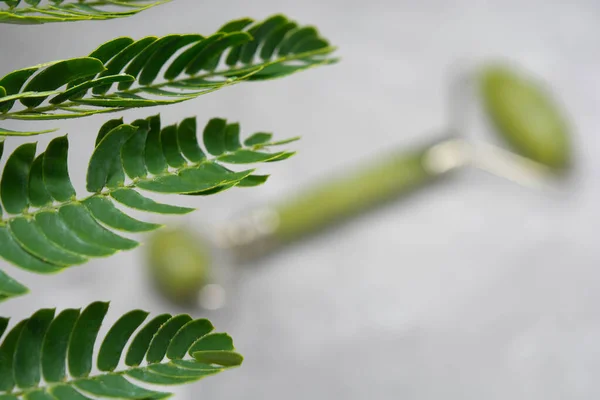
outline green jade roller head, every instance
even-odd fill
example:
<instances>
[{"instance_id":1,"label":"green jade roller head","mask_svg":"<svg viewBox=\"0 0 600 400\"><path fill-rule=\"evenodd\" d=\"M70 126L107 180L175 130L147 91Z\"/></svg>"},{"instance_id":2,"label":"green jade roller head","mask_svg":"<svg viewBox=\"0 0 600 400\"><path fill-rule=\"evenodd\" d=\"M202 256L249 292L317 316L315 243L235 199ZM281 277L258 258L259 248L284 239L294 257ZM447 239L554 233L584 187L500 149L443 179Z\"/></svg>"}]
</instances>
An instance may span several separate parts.
<instances>
[{"instance_id":1,"label":"green jade roller head","mask_svg":"<svg viewBox=\"0 0 600 400\"><path fill-rule=\"evenodd\" d=\"M172 301L198 304L206 308L217 308L206 304L221 304L211 300L203 288L216 286L211 281L212 257L219 248L236 262L252 260L377 206L451 175L451 172L466 166L482 168L501 176L510 177L543 170L546 175L558 176L565 172L571 163L570 145L567 126L558 108L541 86L512 69L502 66L494 65L482 69L477 76L478 96L497 132L513 149L514 153L488 145L482 146L469 142L459 133L447 134L442 139L416 149L401 149L353 171L344 173L317 186L301 191L287 201L255 210L221 227L213 241L203 241L185 229L158 232L150 245L150 271L162 294Z\"/></svg>"},{"instance_id":2,"label":"green jade roller head","mask_svg":"<svg viewBox=\"0 0 600 400\"><path fill-rule=\"evenodd\" d=\"M545 166L559 174L567 171L572 161L571 146L567 124L561 111L541 84L506 66L494 65L483 69L480 74L482 99L486 110L498 132L519 154Z\"/></svg>"},{"instance_id":3,"label":"green jade roller head","mask_svg":"<svg viewBox=\"0 0 600 400\"><path fill-rule=\"evenodd\" d=\"M199 290L210 283L211 275L211 257L209 245L187 229L179 228L164 228L151 235L147 248L146 262L151 274L153 282L160 293L175 302L185 304L197 299Z\"/></svg>"}]
</instances>

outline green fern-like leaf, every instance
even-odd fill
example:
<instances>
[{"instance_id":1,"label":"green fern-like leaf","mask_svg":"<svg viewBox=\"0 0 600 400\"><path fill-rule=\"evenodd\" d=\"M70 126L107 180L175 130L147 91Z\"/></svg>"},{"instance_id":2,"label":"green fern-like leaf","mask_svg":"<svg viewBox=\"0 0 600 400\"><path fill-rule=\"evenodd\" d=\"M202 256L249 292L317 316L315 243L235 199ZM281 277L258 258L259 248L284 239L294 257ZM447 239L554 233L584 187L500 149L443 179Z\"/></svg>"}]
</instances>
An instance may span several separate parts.
<instances>
[{"instance_id":1,"label":"green fern-like leaf","mask_svg":"<svg viewBox=\"0 0 600 400\"><path fill-rule=\"evenodd\" d=\"M4 400L31 399L50 399L63 400L99 398L142 399L160 399L170 397L170 393L160 392L138 386L137 381L147 385L177 385L193 382L240 365L244 359L235 350L231 337L223 333L212 333L214 328L210 321L203 319L194 319L185 314L173 316L166 314L159 315L142 326L150 314L141 310L134 310L124 315L111 327L101 343L96 358L93 353L100 329L109 307L108 303L94 302L82 311L75 309L67 309L57 314L54 309L43 309L36 312L29 318L13 326L6 335L0 345L0 398ZM8 326L8 320L0 318L0 338ZM94 361L99 374L92 374Z\"/></svg>"},{"instance_id":2,"label":"green fern-like leaf","mask_svg":"<svg viewBox=\"0 0 600 400\"><path fill-rule=\"evenodd\" d=\"M161 226L132 218L120 207L162 214L186 214L194 209L158 203L140 194L139 190L170 194L211 195L237 186L244 187L260 185L266 181L267 176L255 175L253 168L235 172L224 164L241 165L284 160L294 153L284 151L274 152L265 151L273 146L289 143L289 141L272 142L270 134L259 133L253 135L241 145L239 124L217 118L210 120L202 132L204 149L198 144L195 118L184 119L180 124L162 127L159 115L125 124L119 119L109 121L100 130L87 172L87 189L91 194L79 200L69 177L67 161L69 143L65 135L51 141L45 151L36 155L36 143L21 144L8 158L0 182L0 198L7 215L0 219L0 257L27 271L43 274L57 273L69 267L85 263L89 258L109 256L119 251L135 248L139 243L114 232L119 231L134 233L150 231ZM26 293L27 289L0 270L0 300ZM4 144L0 141L0 156Z\"/></svg>"},{"instance_id":3,"label":"green fern-like leaf","mask_svg":"<svg viewBox=\"0 0 600 400\"><path fill-rule=\"evenodd\" d=\"M334 50L325 39L321 38L315 28L299 26L282 15L277 15L255 24L250 18L232 21L221 28L217 33L207 37L195 34L169 35L161 38L149 37L136 40L126 37L120 37L102 45L87 57L70 59L14 71L0 79L0 119L37 120L77 118L99 113L113 112L138 107L147 107L182 102L240 82L272 79L337 61L329 56ZM37 132L12 132L0 129L0 135L31 135Z\"/></svg>"},{"instance_id":4,"label":"green fern-like leaf","mask_svg":"<svg viewBox=\"0 0 600 400\"><path fill-rule=\"evenodd\" d=\"M106 20L131 16L152 7L166 3L171 0L76 0L46 0L0 0L0 23L19 24L24 25L91 20Z\"/></svg>"}]
</instances>

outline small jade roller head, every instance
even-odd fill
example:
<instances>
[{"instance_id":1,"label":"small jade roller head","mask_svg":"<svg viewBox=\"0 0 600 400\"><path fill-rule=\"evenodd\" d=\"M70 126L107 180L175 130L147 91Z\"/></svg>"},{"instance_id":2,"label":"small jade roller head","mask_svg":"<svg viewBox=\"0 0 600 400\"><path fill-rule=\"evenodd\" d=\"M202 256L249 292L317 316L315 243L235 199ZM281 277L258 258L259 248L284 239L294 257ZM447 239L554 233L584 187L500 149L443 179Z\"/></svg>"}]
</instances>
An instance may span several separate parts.
<instances>
[{"instance_id":1,"label":"small jade roller head","mask_svg":"<svg viewBox=\"0 0 600 400\"><path fill-rule=\"evenodd\" d=\"M147 246L147 262L152 279L159 291L172 301L186 305L197 304L200 289L210 284L211 274L211 261L210 246L191 230L183 227L165 228L157 231L151 236Z\"/></svg>"}]
</instances>

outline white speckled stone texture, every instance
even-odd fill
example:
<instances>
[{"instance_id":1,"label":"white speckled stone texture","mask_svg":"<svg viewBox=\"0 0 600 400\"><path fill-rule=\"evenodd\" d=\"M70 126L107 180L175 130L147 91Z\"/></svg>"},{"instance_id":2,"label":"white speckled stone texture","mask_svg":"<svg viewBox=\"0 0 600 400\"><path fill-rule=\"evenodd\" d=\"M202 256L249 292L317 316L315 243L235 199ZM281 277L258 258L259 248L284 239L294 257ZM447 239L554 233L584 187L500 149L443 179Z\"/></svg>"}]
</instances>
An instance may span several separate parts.
<instances>
[{"instance_id":1,"label":"white speckled stone texture","mask_svg":"<svg viewBox=\"0 0 600 400\"><path fill-rule=\"evenodd\" d=\"M357 166L382 151L429 139L445 127L448 77L454 65L498 58L512 59L550 82L571 116L577 158L576 179L559 194L540 193L473 171L360 218L263 261L259 267L242 272L228 310L209 314L219 329L230 332L247 360L242 368L176 391L180 399L503 399L597 399L600 394L600 313L600 253L597 230L600 225L600 1L505 0L501 1L292 0L176 0L126 20L24 27L0 26L0 73L50 60L87 54L98 44L119 35L141 36L191 32L210 33L224 21L246 15L261 18L278 11L315 25L340 48L342 63L269 83L241 85L160 111L168 123L196 114L201 122L218 115L241 122L245 131L272 130L282 137L302 135L297 158L267 168L275 174L266 186L242 192L235 190L213 197L180 201L200 208L186 221L205 231L248 207L286 196L329 173ZM0 305L0 314L23 318L42 306L79 307L99 299L112 301L111 322L123 311L141 307L155 312L178 311L155 296L145 280L142 249L84 265L55 277L36 277L7 268L32 288L34 294ZM60 124L72 139L72 176L81 189L96 130L106 116L29 125L34 128ZM125 119L149 115L157 110L124 112ZM9 150L18 142L10 139ZM49 141L40 137L40 147Z\"/></svg>"}]
</instances>

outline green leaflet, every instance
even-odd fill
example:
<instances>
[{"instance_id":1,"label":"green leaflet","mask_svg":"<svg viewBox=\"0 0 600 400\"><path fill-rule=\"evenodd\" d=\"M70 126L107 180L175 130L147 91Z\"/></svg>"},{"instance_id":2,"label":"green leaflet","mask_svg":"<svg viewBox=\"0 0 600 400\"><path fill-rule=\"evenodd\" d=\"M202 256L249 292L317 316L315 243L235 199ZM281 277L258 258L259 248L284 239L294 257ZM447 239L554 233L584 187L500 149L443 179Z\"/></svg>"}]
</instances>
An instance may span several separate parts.
<instances>
[{"instance_id":1,"label":"green leaflet","mask_svg":"<svg viewBox=\"0 0 600 400\"><path fill-rule=\"evenodd\" d=\"M114 371L117 367L123 351L128 340L135 331L144 321L149 313L141 310L134 310L124 315L116 322L108 333L101 346L97 363L99 371Z\"/></svg>"},{"instance_id":2,"label":"green leaflet","mask_svg":"<svg viewBox=\"0 0 600 400\"><path fill-rule=\"evenodd\" d=\"M151 231L160 228L162 225L140 221L130 217L115 207L114 203L105 197L91 197L87 199L82 203L86 206L94 218L99 221L112 228L128 232L142 232Z\"/></svg>"},{"instance_id":3,"label":"green leaflet","mask_svg":"<svg viewBox=\"0 0 600 400\"><path fill-rule=\"evenodd\" d=\"M88 56L99 60L104 63L110 61L114 56L133 43L133 39L126 37L119 37L105 43L101 45Z\"/></svg>"},{"instance_id":4,"label":"green leaflet","mask_svg":"<svg viewBox=\"0 0 600 400\"><path fill-rule=\"evenodd\" d=\"M147 107L178 103L248 80L274 79L317 66L335 62L329 55L336 50L312 28L299 27L282 15L277 15L255 24L249 19L231 21L213 35L183 34L168 35L160 38L148 37L137 40L126 37L119 37L102 44L87 57L80 57L22 69L8 74L0 80L0 119L39 120L83 117L100 113L114 112L135 107ZM95 8L83 3L70 3L69 14L85 9L84 14ZM36 132L16 132L4 131L6 135L36 134ZM17 108L16 99L26 108ZM164 70L164 76L159 75Z\"/></svg>"},{"instance_id":5,"label":"green leaflet","mask_svg":"<svg viewBox=\"0 0 600 400\"><path fill-rule=\"evenodd\" d=\"M249 18L241 18L241 19L230 21L228 22L219 29L218 28L218 32L227 33L229 33L242 30L248 26L253 23L253 20Z\"/></svg>"},{"instance_id":6,"label":"green leaflet","mask_svg":"<svg viewBox=\"0 0 600 400\"><path fill-rule=\"evenodd\" d=\"M80 310L74 309L68 309L61 312L52 322L44 338L44 342L42 350L41 362L44 380L49 383L60 382L64 381L66 377L66 366L64 361L66 358L69 345L70 335L80 315Z\"/></svg>"},{"instance_id":7,"label":"green leaflet","mask_svg":"<svg viewBox=\"0 0 600 400\"><path fill-rule=\"evenodd\" d=\"M7 9L0 7L0 23L19 24L23 25L81 21L86 20L107 20L132 16L149 8L169 2L171 0L139 1L132 1L122 0L118 1L108 0L93 0L94 7L87 4L83 1L63 1L55 0L48 4L40 4L41 0L25 0L26 5L19 7L20 0L4 0L4 2L11 7ZM92 3L92 1L87 1L87 3Z\"/></svg>"},{"instance_id":8,"label":"green leaflet","mask_svg":"<svg viewBox=\"0 0 600 400\"><path fill-rule=\"evenodd\" d=\"M171 64L165 73L164 78L170 81L175 79L186 70L186 69L197 57L200 54L208 47L226 35L219 32L206 38L193 45L180 54ZM189 71L185 72L189 74Z\"/></svg>"},{"instance_id":9,"label":"green leaflet","mask_svg":"<svg viewBox=\"0 0 600 400\"><path fill-rule=\"evenodd\" d=\"M139 81L140 85L149 85L157 78L161 68L168 60L172 56L180 49L192 43L200 41L204 39L201 35L174 35L173 37L169 37L167 43L160 45L160 49L154 52L149 58L139 77Z\"/></svg>"},{"instance_id":10,"label":"green leaflet","mask_svg":"<svg viewBox=\"0 0 600 400\"><path fill-rule=\"evenodd\" d=\"M210 371L221 370L221 367L203 363L198 363L194 360L184 359L186 360L172 360L170 364L181 368L196 371ZM230 348L228 344L226 344L227 347L222 348L218 348L218 350L235 350L235 348ZM211 334L199 339L200 341L207 337L213 335ZM192 349L187 352L191 354ZM215 335L220 335L219 333Z\"/></svg>"},{"instance_id":11,"label":"green leaflet","mask_svg":"<svg viewBox=\"0 0 600 400\"><path fill-rule=\"evenodd\" d=\"M300 65L288 65L276 64L270 65L253 74L247 78L250 81L262 81L282 78L287 76L313 68L321 66L330 65L336 63L339 59L327 59L323 60L319 59L306 59L304 64Z\"/></svg>"},{"instance_id":12,"label":"green leaflet","mask_svg":"<svg viewBox=\"0 0 600 400\"><path fill-rule=\"evenodd\" d=\"M0 137L0 160L1 160L4 150L4 138L2 137ZM3 211L2 212L2 207L0 207L0 217L2 217ZM0 183L0 200L1 198L1 181Z\"/></svg>"},{"instance_id":13,"label":"green leaflet","mask_svg":"<svg viewBox=\"0 0 600 400\"><path fill-rule=\"evenodd\" d=\"M226 163L239 164L244 164L265 162L279 160L286 155L286 152L271 153L267 153L249 150L239 150L235 154L220 156L218 160Z\"/></svg>"},{"instance_id":14,"label":"green leaflet","mask_svg":"<svg viewBox=\"0 0 600 400\"><path fill-rule=\"evenodd\" d=\"M54 400L54 397L53 397L49 394L45 392L40 390L41 391L34 391L30 392L26 395L23 397L27 400Z\"/></svg>"},{"instance_id":15,"label":"green leaflet","mask_svg":"<svg viewBox=\"0 0 600 400\"><path fill-rule=\"evenodd\" d=\"M189 349L189 354L191 355L196 352L203 351L218 351L223 350L232 351L235 349L233 343L233 339L229 335L222 333L213 333L205 336L195 342Z\"/></svg>"},{"instance_id":16,"label":"green leaflet","mask_svg":"<svg viewBox=\"0 0 600 400\"><path fill-rule=\"evenodd\" d=\"M12 278L5 273L4 271L0 270L0 302L8 299L12 297L23 295L27 293L28 289Z\"/></svg>"},{"instance_id":17,"label":"green leaflet","mask_svg":"<svg viewBox=\"0 0 600 400\"><path fill-rule=\"evenodd\" d=\"M55 273L60 271L61 267L44 261L32 255L23 249L14 238L6 226L0 226L0 257L7 261L31 272L43 274Z\"/></svg>"},{"instance_id":18,"label":"green leaflet","mask_svg":"<svg viewBox=\"0 0 600 400\"><path fill-rule=\"evenodd\" d=\"M204 351L194 352L192 355L196 361L201 363L214 364L226 367L234 366L238 366L242 364L243 358L240 354L230 351L219 351L211 350L209 351Z\"/></svg>"},{"instance_id":19,"label":"green leaflet","mask_svg":"<svg viewBox=\"0 0 600 400\"><path fill-rule=\"evenodd\" d=\"M117 74L124 69L126 65L142 51L157 40L159 38L152 36L146 37L139 40L135 41L125 48L120 51L117 55L106 64L106 70L99 75L101 77L109 76ZM91 91L96 95L104 94L111 88L112 84L107 84L96 87Z\"/></svg>"},{"instance_id":20,"label":"green leaflet","mask_svg":"<svg viewBox=\"0 0 600 400\"><path fill-rule=\"evenodd\" d=\"M277 15L270 17L261 23L256 25L251 35L256 39L246 44L241 48L240 61L245 64L249 64L253 62L259 46L259 44L264 42L266 37L268 37L271 33L287 23L287 17L281 15Z\"/></svg>"},{"instance_id":21,"label":"green leaflet","mask_svg":"<svg viewBox=\"0 0 600 400\"><path fill-rule=\"evenodd\" d=\"M178 142L177 127L176 125L172 125L162 129L160 139L162 147L162 150L168 165L174 168L180 168L186 165L187 162L182 153Z\"/></svg>"},{"instance_id":22,"label":"green leaflet","mask_svg":"<svg viewBox=\"0 0 600 400\"><path fill-rule=\"evenodd\" d=\"M293 22L287 22L283 24L280 24L265 35L265 39L260 53L260 57L264 60L267 60L273 57L278 45L282 42L286 35L297 27L297 24Z\"/></svg>"},{"instance_id":23,"label":"green leaflet","mask_svg":"<svg viewBox=\"0 0 600 400\"><path fill-rule=\"evenodd\" d=\"M136 79L130 75L123 74L121 75L113 75L87 81L73 87L49 100L49 104L60 104L84 94L87 90L107 85L108 84L126 82L132 82Z\"/></svg>"},{"instance_id":24,"label":"green leaflet","mask_svg":"<svg viewBox=\"0 0 600 400\"><path fill-rule=\"evenodd\" d=\"M231 189L231 188L240 186L241 183L249 177L246 177L241 180L233 183L224 184L207 189L195 192L185 193L185 195L192 196L202 196L213 195Z\"/></svg>"},{"instance_id":25,"label":"green leaflet","mask_svg":"<svg viewBox=\"0 0 600 400\"><path fill-rule=\"evenodd\" d=\"M91 257L105 257L113 254L117 251L112 248L99 246L98 244L90 243L78 236L65 222L58 212L48 212L40 212L36 214L35 219L40 228L49 239L63 249L70 252L84 256ZM14 263L18 266L22 266L18 263Z\"/></svg>"},{"instance_id":26,"label":"green leaflet","mask_svg":"<svg viewBox=\"0 0 600 400\"><path fill-rule=\"evenodd\" d=\"M19 214L29 206L28 189L28 175L35 156L36 148L35 142L22 145L13 152L7 161L0 184L0 196L5 210L13 214Z\"/></svg>"},{"instance_id":27,"label":"green leaflet","mask_svg":"<svg viewBox=\"0 0 600 400\"><path fill-rule=\"evenodd\" d=\"M198 370L182 368L173 364L158 364L156 365L150 365L148 368L149 371L155 373L165 376L178 379L183 378L189 381L197 380L197 379L214 373L215 369Z\"/></svg>"},{"instance_id":28,"label":"green leaflet","mask_svg":"<svg viewBox=\"0 0 600 400\"><path fill-rule=\"evenodd\" d=\"M9 320L9 318L5 318L3 317L1 318L0 319L0 337L1 339L8 326Z\"/></svg>"},{"instance_id":29,"label":"green leaflet","mask_svg":"<svg viewBox=\"0 0 600 400\"><path fill-rule=\"evenodd\" d=\"M162 399L171 396L166 393L151 391L135 385L126 380L124 377L116 375L108 375L101 377L79 381L75 383L76 387L84 392L101 397L133 399Z\"/></svg>"},{"instance_id":30,"label":"green leaflet","mask_svg":"<svg viewBox=\"0 0 600 400\"><path fill-rule=\"evenodd\" d=\"M0 136L34 136L57 131L57 129L51 129L40 131L20 131L10 130L0 127Z\"/></svg>"},{"instance_id":31,"label":"green leaflet","mask_svg":"<svg viewBox=\"0 0 600 400\"><path fill-rule=\"evenodd\" d=\"M169 314L163 314L154 318L141 329L132 342L127 353L125 361L126 365L131 366L137 366L141 364L150 346L152 340L154 336L164 323L173 317Z\"/></svg>"},{"instance_id":32,"label":"green leaflet","mask_svg":"<svg viewBox=\"0 0 600 400\"><path fill-rule=\"evenodd\" d=\"M11 72L0 80L0 86L4 88L4 96L14 95L20 92L25 83L40 67L31 67ZM6 112L12 108L15 102L14 100L10 101L0 100L0 112Z\"/></svg>"},{"instance_id":33,"label":"green leaflet","mask_svg":"<svg viewBox=\"0 0 600 400\"><path fill-rule=\"evenodd\" d=\"M126 73L138 78L142 71L147 65L155 68L159 65L152 64L154 54L168 51L169 47L178 47L178 43L182 40L182 35L168 35L158 39L145 48L140 51L125 69L125 73ZM132 85L128 84L121 84L117 87L121 90L127 89Z\"/></svg>"},{"instance_id":34,"label":"green leaflet","mask_svg":"<svg viewBox=\"0 0 600 400\"><path fill-rule=\"evenodd\" d=\"M88 56L97 59L104 64L111 60L114 56L132 43L133 39L126 37L118 37L101 45ZM68 83L67 88L72 89L79 86L89 80L84 78L85 79L77 79ZM75 96L82 97L85 93L78 92ZM98 74L88 77L91 79L98 76ZM57 100L54 104L60 103ZM113 82L104 82L108 84ZM108 77L104 77L103 79Z\"/></svg>"},{"instance_id":35,"label":"green leaflet","mask_svg":"<svg viewBox=\"0 0 600 400\"><path fill-rule=\"evenodd\" d=\"M284 56L288 54L293 51L294 47L306 40L316 38L318 37L318 33L315 27L302 27L294 30L289 34L286 37L283 41L279 49L279 55Z\"/></svg>"},{"instance_id":36,"label":"green leaflet","mask_svg":"<svg viewBox=\"0 0 600 400\"><path fill-rule=\"evenodd\" d=\"M147 171L155 175L163 173L168 167L166 159L162 149L161 140L161 122L159 116L153 116L147 119L149 126L149 131L147 136L144 154Z\"/></svg>"},{"instance_id":37,"label":"green leaflet","mask_svg":"<svg viewBox=\"0 0 600 400\"><path fill-rule=\"evenodd\" d=\"M119 125L108 133L106 135L97 146L90 160L87 177L87 190L90 192L98 192L107 184L109 177L109 173L115 159L120 162L119 152L118 151L129 138L134 134L137 128L130 125Z\"/></svg>"},{"instance_id":38,"label":"green leaflet","mask_svg":"<svg viewBox=\"0 0 600 400\"><path fill-rule=\"evenodd\" d=\"M146 355L146 359L148 363L156 363L163 359L167 353L171 340L178 332L181 329L188 323L192 321L192 318L188 315L178 315L163 324L153 338L151 342L150 346Z\"/></svg>"},{"instance_id":39,"label":"green leaflet","mask_svg":"<svg viewBox=\"0 0 600 400\"><path fill-rule=\"evenodd\" d=\"M11 220L9 224L11 234L21 246L25 250L34 256L48 263L65 267L85 263L88 258L66 251L47 238L35 220L22 217L18 217Z\"/></svg>"},{"instance_id":40,"label":"green leaflet","mask_svg":"<svg viewBox=\"0 0 600 400\"><path fill-rule=\"evenodd\" d=\"M119 126L124 124L123 120L124 119L121 118L117 119L113 119L108 121L103 124L99 130L95 143L95 149L100 143L111 131Z\"/></svg>"},{"instance_id":41,"label":"green leaflet","mask_svg":"<svg viewBox=\"0 0 600 400\"><path fill-rule=\"evenodd\" d=\"M111 152L109 148L111 144L110 141L114 142L115 136L111 135L112 137L109 141L109 143L104 143L100 148L101 150L96 149L96 150L91 158L96 158L96 161L104 164L101 171L95 170L93 173L96 179L103 181L101 185L113 188L120 187L124 184L125 176L121 160L118 152ZM100 129L96 139L95 146L97 148L107 135L122 124L123 126L123 119L121 118L107 121ZM93 168L90 160L90 166L89 171L92 171ZM101 156L106 158L104 160L100 160ZM98 155L104 151L104 156L100 155Z\"/></svg>"},{"instance_id":42,"label":"green leaflet","mask_svg":"<svg viewBox=\"0 0 600 400\"><path fill-rule=\"evenodd\" d=\"M44 154L43 167L43 180L46 186L46 190L56 201L63 202L68 201L74 197L76 193L71 183L68 172L68 140L66 136L53 139L48 146Z\"/></svg>"},{"instance_id":43,"label":"green leaflet","mask_svg":"<svg viewBox=\"0 0 600 400\"><path fill-rule=\"evenodd\" d=\"M68 353L68 367L70 375L76 378L86 377L90 374L92 367L92 358L96 339L102 323L109 307L108 303L96 302L91 304L85 309L82 312L74 326L69 342Z\"/></svg>"},{"instance_id":44,"label":"green leaflet","mask_svg":"<svg viewBox=\"0 0 600 400\"><path fill-rule=\"evenodd\" d=\"M250 175L241 180L237 185L237 187L252 187L259 186L263 184L268 180L269 176L270 175Z\"/></svg>"},{"instance_id":45,"label":"green leaflet","mask_svg":"<svg viewBox=\"0 0 600 400\"><path fill-rule=\"evenodd\" d=\"M131 124L139 129L126 141L122 148L120 157L123 168L126 174L132 179L145 177L148 173L145 162L145 148L146 142L150 128L150 124L144 120L138 120Z\"/></svg>"},{"instance_id":46,"label":"green leaflet","mask_svg":"<svg viewBox=\"0 0 600 400\"><path fill-rule=\"evenodd\" d=\"M195 56L187 66L186 73L190 75L195 75L203 70L212 71L217 67L221 56L226 49L246 43L253 42L252 36L245 32L231 32L219 37L213 42L203 47Z\"/></svg>"},{"instance_id":47,"label":"green leaflet","mask_svg":"<svg viewBox=\"0 0 600 400\"><path fill-rule=\"evenodd\" d=\"M137 247L138 243L130 239L125 238L115 234L103 227L94 219L86 208L80 204L71 204L60 207L59 214L69 229L82 239L91 244L97 245L111 249L120 250L128 250Z\"/></svg>"},{"instance_id":48,"label":"green leaflet","mask_svg":"<svg viewBox=\"0 0 600 400\"><path fill-rule=\"evenodd\" d=\"M26 85L23 90L26 92L41 92L54 90L74 80L94 75L104 70L104 65L100 60L89 57L84 57L57 62L46 68L32 78ZM23 105L29 108L37 107L45 100L46 96L31 96L20 100Z\"/></svg>"},{"instance_id":49,"label":"green leaflet","mask_svg":"<svg viewBox=\"0 0 600 400\"><path fill-rule=\"evenodd\" d=\"M199 380L204 376L188 377L175 377L157 373L153 371L148 368L143 369L139 369L134 369L127 372L127 376L131 377L138 380L152 384L159 385L177 385L190 383ZM209 376L208 372L205 376Z\"/></svg>"},{"instance_id":50,"label":"green leaflet","mask_svg":"<svg viewBox=\"0 0 600 400\"><path fill-rule=\"evenodd\" d=\"M28 192L30 204L35 207L42 207L49 204L53 201L52 197L46 188L43 177L43 170L44 154L41 154L36 157L32 164L29 173Z\"/></svg>"},{"instance_id":51,"label":"green leaflet","mask_svg":"<svg viewBox=\"0 0 600 400\"><path fill-rule=\"evenodd\" d=\"M139 233L159 229L161 225L133 218L125 207L160 214L184 214L191 212L191 208L159 203L139 193L143 190L172 194L211 195L237 186L246 187L263 184L268 176L252 175L253 170L235 171L225 167L225 163L235 164L269 162L290 157L290 152L268 152L270 136L249 147L241 146L239 124L216 118L208 122L202 136L205 151L199 143L196 120L192 118L161 128L160 116L153 116L143 120L136 120L130 126L119 119L108 120L99 131L87 173L88 197L78 200L69 176L68 161L69 140L66 136L53 139L46 150L36 156L36 145L25 144L15 150L8 158L0 187L0 196L9 215L0 221L0 257L21 268L36 273L54 273L81 264L94 257L103 257L136 247L138 243L115 232ZM27 292L25 288L2 271L0 275L0 301ZM168 350L164 347L158 352L156 343L150 352L144 352L143 356L157 357ZM180 350L170 350L169 357L182 357ZM206 153L220 153L218 157L207 158Z\"/></svg>"},{"instance_id":52,"label":"green leaflet","mask_svg":"<svg viewBox=\"0 0 600 400\"><path fill-rule=\"evenodd\" d=\"M195 58L197 54L203 50L209 42L216 39L212 38L218 34L216 34L206 40L202 40L181 53L181 54L174 59L164 74L164 78L168 80L173 80L177 78L184 70L189 63Z\"/></svg>"},{"instance_id":53,"label":"green leaflet","mask_svg":"<svg viewBox=\"0 0 600 400\"><path fill-rule=\"evenodd\" d=\"M196 118L186 118L181 122L177 128L177 134L179 146L184 157L194 163L200 162L206 158L206 156L198 143L198 137L196 133Z\"/></svg>"},{"instance_id":54,"label":"green leaflet","mask_svg":"<svg viewBox=\"0 0 600 400\"><path fill-rule=\"evenodd\" d=\"M20 335L28 320L23 320L13 327L8 334L4 337L3 341L0 345L0 394L2 391L7 392L12 390L15 385L13 369L15 352Z\"/></svg>"},{"instance_id":55,"label":"green leaflet","mask_svg":"<svg viewBox=\"0 0 600 400\"><path fill-rule=\"evenodd\" d=\"M226 132L225 132L227 125L226 120L217 118L213 118L215 119L211 119L204 129L203 136L204 143L209 153L213 155L221 155L226 149L225 144Z\"/></svg>"},{"instance_id":56,"label":"green leaflet","mask_svg":"<svg viewBox=\"0 0 600 400\"><path fill-rule=\"evenodd\" d=\"M108 303L97 302L86 307L83 313L71 308L55 315L54 310L40 310L31 317L15 325L0 343L0 398L10 396L9 392L15 393L15 398L32 399L45 398L85 400L92 396L132 399L156 399L169 397L170 393L161 392L139 386L136 381L148 384L173 385L196 381L223 371L238 364L225 365L202 363L185 355L191 351L194 343L210 343L210 353L235 354L231 338L225 334L209 334L214 329L208 320L191 320L190 316L180 315L172 318L168 315L161 315L142 325L148 314L140 309L125 314L113 324L99 346L98 333L107 313ZM162 356L142 367L137 366L149 347L152 336L156 340L160 336L160 349L177 349L178 354L184 353L185 359L171 361ZM129 360L126 369L116 370L125 351ZM101 373L89 376L94 359ZM42 374L46 383L53 383L52 387L45 387L41 380ZM2 320L3 331L8 321ZM133 340L126 350L126 346L133 335ZM94 348L99 349L94 356Z\"/></svg>"},{"instance_id":57,"label":"green leaflet","mask_svg":"<svg viewBox=\"0 0 600 400\"><path fill-rule=\"evenodd\" d=\"M239 123L234 123L232 124L228 124L225 129L225 136L224 140L225 144L225 149L230 152L233 152L241 148L240 139L239 137L240 133L240 127Z\"/></svg>"},{"instance_id":58,"label":"green leaflet","mask_svg":"<svg viewBox=\"0 0 600 400\"><path fill-rule=\"evenodd\" d=\"M272 158L266 161L267 162L275 162L284 160L289 158L296 154L295 152L282 152L280 156L276 158Z\"/></svg>"},{"instance_id":59,"label":"green leaflet","mask_svg":"<svg viewBox=\"0 0 600 400\"><path fill-rule=\"evenodd\" d=\"M33 314L24 326L19 337L14 354L13 367L13 373L16 385L22 389L26 389L35 387L39 385L41 377L41 367L40 363L43 339L46 332L54 316L55 311L51 309L42 309Z\"/></svg>"},{"instance_id":60,"label":"green leaflet","mask_svg":"<svg viewBox=\"0 0 600 400\"><path fill-rule=\"evenodd\" d=\"M188 322L178 331L171 341L166 354L169 359L183 359L190 348L196 341L211 332L214 328L210 321L203 319Z\"/></svg>"},{"instance_id":61,"label":"green leaflet","mask_svg":"<svg viewBox=\"0 0 600 400\"><path fill-rule=\"evenodd\" d=\"M77 391L73 387L65 385L58 385L50 388L49 391L57 400L91 400L90 398L85 396Z\"/></svg>"},{"instance_id":62,"label":"green leaflet","mask_svg":"<svg viewBox=\"0 0 600 400\"><path fill-rule=\"evenodd\" d=\"M245 146L253 146L262 144L267 143L271 140L273 135L270 133L266 133L260 132L252 135L245 140L244 143Z\"/></svg>"},{"instance_id":63,"label":"green leaflet","mask_svg":"<svg viewBox=\"0 0 600 400\"><path fill-rule=\"evenodd\" d=\"M251 174L254 170L248 170L236 173L225 170L213 163L205 163L195 168L185 169L179 172L178 176L170 175L164 175L158 176L150 180L141 181L137 183L138 187L145 190L161 193L171 193L186 194L211 189L223 185L231 183L236 183Z\"/></svg>"},{"instance_id":64,"label":"green leaflet","mask_svg":"<svg viewBox=\"0 0 600 400\"><path fill-rule=\"evenodd\" d=\"M186 214L195 210L193 208L181 207L158 203L151 199L145 197L131 189L121 189L111 193L111 197L120 203L134 209L149 212L164 214Z\"/></svg>"}]
</instances>

